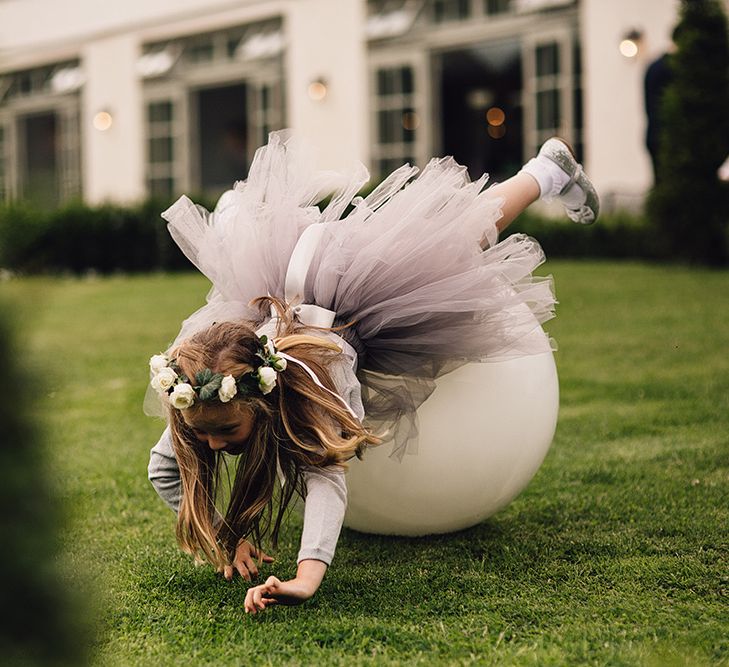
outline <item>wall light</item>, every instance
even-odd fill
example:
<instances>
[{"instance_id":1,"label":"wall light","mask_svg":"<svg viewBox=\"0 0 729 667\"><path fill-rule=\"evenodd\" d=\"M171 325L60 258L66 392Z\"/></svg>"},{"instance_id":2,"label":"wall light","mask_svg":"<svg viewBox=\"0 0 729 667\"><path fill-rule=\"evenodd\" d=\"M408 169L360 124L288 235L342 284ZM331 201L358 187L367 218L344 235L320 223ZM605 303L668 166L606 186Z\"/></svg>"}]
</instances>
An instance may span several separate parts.
<instances>
[{"instance_id":1,"label":"wall light","mask_svg":"<svg viewBox=\"0 0 729 667\"><path fill-rule=\"evenodd\" d=\"M640 48L640 43L643 36L642 32L636 29L632 29L624 35L622 40L619 45L619 52L625 57L631 59L638 55Z\"/></svg>"},{"instance_id":2,"label":"wall light","mask_svg":"<svg viewBox=\"0 0 729 667\"><path fill-rule=\"evenodd\" d=\"M328 95L328 88L326 80L320 77L310 83L307 90L309 98L314 101L321 101Z\"/></svg>"},{"instance_id":3,"label":"wall light","mask_svg":"<svg viewBox=\"0 0 729 667\"><path fill-rule=\"evenodd\" d=\"M107 111L100 111L96 113L93 119L93 124L94 128L100 131L106 131L110 129L113 123L113 118L111 114Z\"/></svg>"}]
</instances>

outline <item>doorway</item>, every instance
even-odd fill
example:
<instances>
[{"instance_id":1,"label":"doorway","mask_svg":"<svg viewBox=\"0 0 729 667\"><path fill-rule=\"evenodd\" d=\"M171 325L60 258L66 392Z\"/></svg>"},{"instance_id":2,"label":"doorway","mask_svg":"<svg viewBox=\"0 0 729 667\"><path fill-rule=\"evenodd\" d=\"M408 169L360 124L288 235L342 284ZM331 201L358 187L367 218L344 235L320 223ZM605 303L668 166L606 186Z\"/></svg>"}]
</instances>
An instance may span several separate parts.
<instances>
[{"instance_id":1,"label":"doorway","mask_svg":"<svg viewBox=\"0 0 729 667\"><path fill-rule=\"evenodd\" d=\"M198 90L196 94L197 134L197 185L203 195L216 198L232 187L235 181L245 179L249 168L248 157L248 122L247 118L248 88L245 83Z\"/></svg>"},{"instance_id":2,"label":"doorway","mask_svg":"<svg viewBox=\"0 0 729 667\"><path fill-rule=\"evenodd\" d=\"M522 64L521 45L517 39L479 44L435 54L434 70L440 74L437 105L440 109L441 125L441 154L454 156L457 161L467 167L472 180L485 173L489 173L491 182L504 180L515 173L522 164L523 154Z\"/></svg>"}]
</instances>

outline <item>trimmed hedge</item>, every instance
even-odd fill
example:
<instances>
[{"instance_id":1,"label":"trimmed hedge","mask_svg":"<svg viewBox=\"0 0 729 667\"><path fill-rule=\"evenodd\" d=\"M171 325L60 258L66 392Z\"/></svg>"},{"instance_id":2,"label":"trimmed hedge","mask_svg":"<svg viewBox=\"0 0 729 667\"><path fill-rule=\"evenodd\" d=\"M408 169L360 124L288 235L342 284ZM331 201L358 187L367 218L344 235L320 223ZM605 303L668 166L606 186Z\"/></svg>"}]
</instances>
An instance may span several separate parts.
<instances>
[{"instance_id":1,"label":"trimmed hedge","mask_svg":"<svg viewBox=\"0 0 729 667\"><path fill-rule=\"evenodd\" d=\"M600 258L623 259L647 259L652 260L660 258L659 246L656 234L643 217L625 213L617 213L601 216L596 224L586 226L573 223L565 219L555 219L538 216L526 211L508 230L507 234L523 232L539 240L548 258Z\"/></svg>"},{"instance_id":2,"label":"trimmed hedge","mask_svg":"<svg viewBox=\"0 0 729 667\"><path fill-rule=\"evenodd\" d=\"M128 207L109 205L90 207L78 202L48 213L36 210L22 203L0 207L0 268L22 273L146 272L159 270L172 271L191 269L191 265L172 240L160 215L167 206L167 202L149 201L140 205ZM658 256L654 236L642 218L621 214L603 217L597 225L585 227L562 220L547 219L527 212L509 231L527 233L540 241L548 257L653 258Z\"/></svg>"},{"instance_id":3,"label":"trimmed hedge","mask_svg":"<svg viewBox=\"0 0 729 667\"><path fill-rule=\"evenodd\" d=\"M78 273L97 271L102 273L162 270L182 270L190 268L190 264L172 240L160 215L166 207L165 203L150 201L137 206L127 207L112 205L90 207L80 203L73 203L54 211L39 211L26 204L13 204L0 208L0 267L23 273L71 272Z\"/></svg>"}]
</instances>

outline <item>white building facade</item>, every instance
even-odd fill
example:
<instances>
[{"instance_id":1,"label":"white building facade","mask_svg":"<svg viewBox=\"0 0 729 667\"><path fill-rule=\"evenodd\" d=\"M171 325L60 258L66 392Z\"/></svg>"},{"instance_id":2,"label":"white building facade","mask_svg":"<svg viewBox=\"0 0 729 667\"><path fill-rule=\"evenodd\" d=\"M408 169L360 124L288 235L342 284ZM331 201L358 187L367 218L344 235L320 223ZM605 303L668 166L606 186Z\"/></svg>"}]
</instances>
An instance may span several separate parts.
<instances>
[{"instance_id":1,"label":"white building facade","mask_svg":"<svg viewBox=\"0 0 729 667\"><path fill-rule=\"evenodd\" d=\"M0 2L0 199L28 198L52 205L80 196L90 203L136 201L150 195L169 197L185 192L215 196L244 176L255 150L272 130L290 126L318 147L321 168L342 168L358 160L369 166L375 178L407 161L423 165L431 155L452 154L476 176L485 171L498 179L509 175L553 133L570 139L610 206L637 206L651 182L650 162L644 147L643 76L648 63L668 49L679 0L229 0L128 0L124 3L99 3L94 0L4 0Z\"/></svg>"}]
</instances>

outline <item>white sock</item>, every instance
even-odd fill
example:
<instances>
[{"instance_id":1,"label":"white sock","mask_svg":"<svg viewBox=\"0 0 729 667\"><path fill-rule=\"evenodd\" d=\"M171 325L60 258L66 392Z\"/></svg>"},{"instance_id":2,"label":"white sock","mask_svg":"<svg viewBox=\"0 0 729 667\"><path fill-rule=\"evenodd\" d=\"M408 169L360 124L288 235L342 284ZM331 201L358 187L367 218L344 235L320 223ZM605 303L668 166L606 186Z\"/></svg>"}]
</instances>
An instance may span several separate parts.
<instances>
[{"instance_id":1,"label":"white sock","mask_svg":"<svg viewBox=\"0 0 729 667\"><path fill-rule=\"evenodd\" d=\"M560 193L570 180L570 176L553 161L541 155L537 156L531 159L522 167L521 171L530 175L537 181L540 189L540 199L550 201ZM561 197L562 201L569 207L573 203L578 207L585 201L585 195L579 187L575 186ZM569 195L571 201L574 197L575 202L568 202L565 195Z\"/></svg>"}]
</instances>

